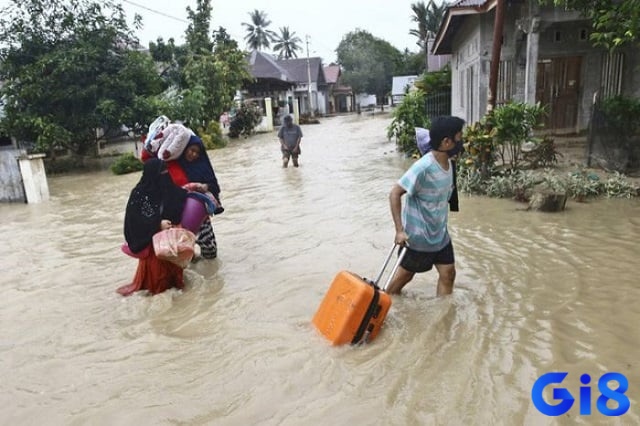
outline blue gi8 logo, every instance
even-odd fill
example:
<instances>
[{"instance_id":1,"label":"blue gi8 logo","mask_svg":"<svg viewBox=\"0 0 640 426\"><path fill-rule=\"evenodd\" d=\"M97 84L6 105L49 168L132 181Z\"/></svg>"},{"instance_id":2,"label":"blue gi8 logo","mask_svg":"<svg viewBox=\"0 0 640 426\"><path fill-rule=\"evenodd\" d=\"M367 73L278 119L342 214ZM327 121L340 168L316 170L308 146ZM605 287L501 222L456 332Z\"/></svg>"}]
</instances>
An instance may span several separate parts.
<instances>
[{"instance_id":1,"label":"blue gi8 logo","mask_svg":"<svg viewBox=\"0 0 640 426\"><path fill-rule=\"evenodd\" d=\"M628 380L623 374L615 372L609 372L602 375L598 381L598 390L600 394L597 399L596 404L598 411L605 416L620 416L626 413L630 407L629 398L624 394L628 389ZM542 396L544 389L551 384L561 384L568 374L567 372L549 372L539 377L534 384L531 392L532 402L540 412L548 416L561 416L570 410L575 400L572 394L565 388L559 387L552 390L553 401L561 401L556 404L550 404L545 401ZM592 378L587 374L581 374L580 381L584 386L580 386L579 399L580 415L590 415L592 398L590 382ZM611 399L617 403L617 407L611 408L606 405ZM618 384L617 388L608 387L610 382L614 382Z\"/></svg>"}]
</instances>

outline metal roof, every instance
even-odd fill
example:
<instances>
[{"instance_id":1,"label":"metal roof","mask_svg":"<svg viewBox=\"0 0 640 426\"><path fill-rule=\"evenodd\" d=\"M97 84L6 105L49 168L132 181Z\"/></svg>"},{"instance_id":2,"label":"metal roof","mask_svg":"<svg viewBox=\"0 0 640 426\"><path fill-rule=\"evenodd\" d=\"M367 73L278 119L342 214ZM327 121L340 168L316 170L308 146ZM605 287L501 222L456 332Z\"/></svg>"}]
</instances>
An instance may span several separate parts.
<instances>
[{"instance_id":1,"label":"metal roof","mask_svg":"<svg viewBox=\"0 0 640 426\"><path fill-rule=\"evenodd\" d=\"M481 14L488 12L496 6L497 0L461 0L448 7L438 32L435 37L435 41L432 48L432 53L436 55L451 54L453 38L463 24L466 17L470 15Z\"/></svg>"}]
</instances>

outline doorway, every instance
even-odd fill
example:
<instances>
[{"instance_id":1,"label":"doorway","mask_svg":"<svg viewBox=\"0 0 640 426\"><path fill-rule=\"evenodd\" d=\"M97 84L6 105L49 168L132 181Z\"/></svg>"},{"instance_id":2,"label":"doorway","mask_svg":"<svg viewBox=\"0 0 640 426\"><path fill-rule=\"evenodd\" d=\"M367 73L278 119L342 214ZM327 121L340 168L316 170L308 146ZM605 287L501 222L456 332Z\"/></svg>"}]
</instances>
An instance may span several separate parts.
<instances>
[{"instance_id":1,"label":"doorway","mask_svg":"<svg viewBox=\"0 0 640 426\"><path fill-rule=\"evenodd\" d=\"M556 131L564 132L576 130L578 112L579 92L581 85L581 69L582 57L567 57L540 59L538 63L536 89L536 101L547 107L548 114L545 120L545 128Z\"/></svg>"}]
</instances>

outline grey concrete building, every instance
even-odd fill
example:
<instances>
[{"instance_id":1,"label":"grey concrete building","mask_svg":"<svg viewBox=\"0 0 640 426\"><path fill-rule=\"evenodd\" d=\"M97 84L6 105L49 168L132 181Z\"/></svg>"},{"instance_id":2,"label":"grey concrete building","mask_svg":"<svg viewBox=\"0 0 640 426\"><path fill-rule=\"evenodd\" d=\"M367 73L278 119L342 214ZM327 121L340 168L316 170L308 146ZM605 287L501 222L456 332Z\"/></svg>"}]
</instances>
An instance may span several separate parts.
<instances>
[{"instance_id":1,"label":"grey concrete building","mask_svg":"<svg viewBox=\"0 0 640 426\"><path fill-rule=\"evenodd\" d=\"M640 97L640 59L636 50L628 49L610 53L602 48L594 47L590 41L591 23L577 12L551 6L542 7L534 0L513 0L506 2L496 98L498 105L511 100L546 105L549 113L545 124L546 128L558 133L580 132L588 128L593 103L596 96L603 98L619 94ZM478 121L487 111L491 57L497 0L459 0L448 8L431 51L435 54L450 54L452 74L452 113L472 122Z\"/></svg>"}]
</instances>

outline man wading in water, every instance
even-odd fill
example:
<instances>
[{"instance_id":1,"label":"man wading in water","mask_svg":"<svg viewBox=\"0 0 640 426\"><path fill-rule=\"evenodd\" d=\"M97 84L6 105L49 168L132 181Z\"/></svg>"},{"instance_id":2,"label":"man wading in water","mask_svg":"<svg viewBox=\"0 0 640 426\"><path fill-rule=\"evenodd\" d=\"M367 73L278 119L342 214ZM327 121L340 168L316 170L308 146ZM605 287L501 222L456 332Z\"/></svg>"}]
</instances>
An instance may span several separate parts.
<instances>
[{"instance_id":1,"label":"man wading in water","mask_svg":"<svg viewBox=\"0 0 640 426\"><path fill-rule=\"evenodd\" d=\"M278 137L281 145L281 149L283 162L282 168L288 167L289 159L291 156L294 167L298 167L298 157L301 153L300 146L301 139L303 135L299 126L293 123L291 115L284 116L284 124L280 129L278 133Z\"/></svg>"}]
</instances>

